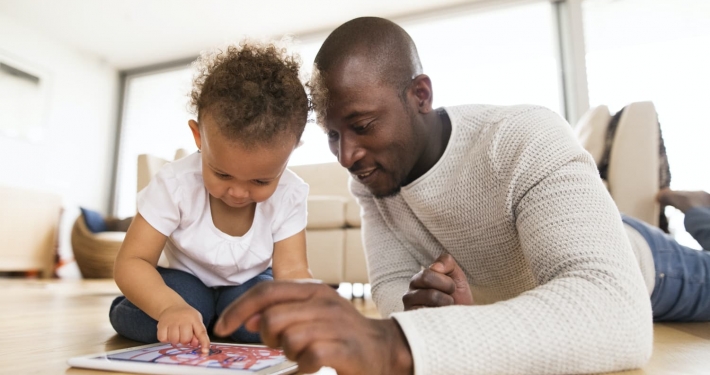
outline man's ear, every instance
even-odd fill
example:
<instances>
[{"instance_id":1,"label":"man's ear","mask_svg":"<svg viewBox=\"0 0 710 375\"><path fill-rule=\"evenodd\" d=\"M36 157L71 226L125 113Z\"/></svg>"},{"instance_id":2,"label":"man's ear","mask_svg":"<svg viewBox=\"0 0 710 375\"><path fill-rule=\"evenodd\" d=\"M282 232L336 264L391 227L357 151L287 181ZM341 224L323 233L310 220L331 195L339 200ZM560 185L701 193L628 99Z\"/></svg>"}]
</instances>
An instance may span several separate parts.
<instances>
[{"instance_id":1,"label":"man's ear","mask_svg":"<svg viewBox=\"0 0 710 375\"><path fill-rule=\"evenodd\" d=\"M417 101L418 113L425 114L431 112L433 108L433 92L431 80L426 74L420 74L414 78L410 86L411 90Z\"/></svg>"},{"instance_id":2,"label":"man's ear","mask_svg":"<svg viewBox=\"0 0 710 375\"><path fill-rule=\"evenodd\" d=\"M192 119L188 121L188 124L190 128L194 138L196 146L197 146L198 150L201 150L201 137L200 132L199 125L196 121Z\"/></svg>"}]
</instances>

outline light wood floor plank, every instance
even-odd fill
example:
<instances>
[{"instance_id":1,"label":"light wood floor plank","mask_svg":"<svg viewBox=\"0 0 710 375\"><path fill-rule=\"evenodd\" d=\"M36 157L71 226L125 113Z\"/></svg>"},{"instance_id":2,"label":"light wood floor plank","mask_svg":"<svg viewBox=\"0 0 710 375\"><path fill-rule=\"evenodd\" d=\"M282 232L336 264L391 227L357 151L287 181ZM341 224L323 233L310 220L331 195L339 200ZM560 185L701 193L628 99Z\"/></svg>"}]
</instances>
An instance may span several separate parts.
<instances>
[{"instance_id":1,"label":"light wood floor plank","mask_svg":"<svg viewBox=\"0 0 710 375\"><path fill-rule=\"evenodd\" d=\"M75 374L80 375L117 374L70 368L66 365L67 358L129 347L137 344L116 335L108 320L108 307L119 292L112 280L34 280L0 279L0 374ZM699 323L685 324L655 324L654 354L649 364L640 370L620 373L625 375L688 374L710 374L710 323ZM377 312L371 300L356 299L352 302L365 316L378 317Z\"/></svg>"}]
</instances>

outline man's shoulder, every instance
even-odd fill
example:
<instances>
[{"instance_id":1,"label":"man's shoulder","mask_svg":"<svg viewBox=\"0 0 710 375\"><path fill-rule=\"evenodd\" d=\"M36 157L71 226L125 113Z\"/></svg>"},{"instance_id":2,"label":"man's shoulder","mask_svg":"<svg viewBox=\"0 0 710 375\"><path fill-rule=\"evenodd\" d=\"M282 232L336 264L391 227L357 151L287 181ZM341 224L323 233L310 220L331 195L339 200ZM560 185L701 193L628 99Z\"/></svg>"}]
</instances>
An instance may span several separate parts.
<instances>
[{"instance_id":1,"label":"man's shoulder","mask_svg":"<svg viewBox=\"0 0 710 375\"><path fill-rule=\"evenodd\" d=\"M518 120L523 117L528 116L541 116L547 113L554 113L549 109L543 106L523 104L519 105L503 106L497 105L471 104L469 105L463 105L447 107L444 108L451 118L453 122L460 123L494 124L506 120Z\"/></svg>"}]
</instances>

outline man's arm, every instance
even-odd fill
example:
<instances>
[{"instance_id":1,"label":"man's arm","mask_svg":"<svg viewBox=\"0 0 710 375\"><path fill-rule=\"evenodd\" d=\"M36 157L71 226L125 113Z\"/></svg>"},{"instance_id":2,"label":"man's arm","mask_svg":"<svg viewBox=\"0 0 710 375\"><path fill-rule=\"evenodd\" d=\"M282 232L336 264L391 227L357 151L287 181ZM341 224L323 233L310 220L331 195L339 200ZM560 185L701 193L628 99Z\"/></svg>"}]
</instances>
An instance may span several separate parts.
<instances>
[{"instance_id":1,"label":"man's arm","mask_svg":"<svg viewBox=\"0 0 710 375\"><path fill-rule=\"evenodd\" d=\"M303 373L312 373L324 366L332 367L341 375L412 375L413 361L405 338L396 322L391 319L368 319L361 315L349 301L339 296L335 291L327 285L276 281L256 285L225 309L214 328L216 335L226 336L243 324L251 331L259 331L265 344L271 347L281 347L288 358L298 363L299 371Z\"/></svg>"},{"instance_id":2,"label":"man's arm","mask_svg":"<svg viewBox=\"0 0 710 375\"><path fill-rule=\"evenodd\" d=\"M640 367L650 358L652 346L652 317L648 295L614 203L603 187L591 158L576 143L566 123L548 111L535 110L539 113L526 113L526 127L514 126L502 130L501 138L492 148L493 159L497 164L502 191L509 195L511 221L517 229L525 258L539 286L512 299L485 306L453 306L404 312L394 314L410 345L417 374L565 374L607 372Z\"/></svg>"},{"instance_id":3,"label":"man's arm","mask_svg":"<svg viewBox=\"0 0 710 375\"><path fill-rule=\"evenodd\" d=\"M413 252L397 236L391 229L377 207L377 203L363 185L351 180L351 190L361 207L362 221L362 235L373 299L382 317L388 317L391 313L403 310L402 296L408 290L410 279L419 272L423 264L428 264L432 260L419 260L414 257Z\"/></svg>"}]
</instances>

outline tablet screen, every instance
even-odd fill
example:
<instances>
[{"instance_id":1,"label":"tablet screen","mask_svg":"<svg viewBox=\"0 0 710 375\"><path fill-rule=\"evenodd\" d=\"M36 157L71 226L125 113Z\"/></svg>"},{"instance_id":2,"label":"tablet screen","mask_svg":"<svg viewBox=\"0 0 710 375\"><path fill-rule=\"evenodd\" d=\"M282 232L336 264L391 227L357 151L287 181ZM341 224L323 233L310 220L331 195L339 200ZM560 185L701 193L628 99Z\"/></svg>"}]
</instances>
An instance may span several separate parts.
<instances>
[{"instance_id":1,"label":"tablet screen","mask_svg":"<svg viewBox=\"0 0 710 375\"><path fill-rule=\"evenodd\" d=\"M101 359L168 364L184 366L195 366L202 367L236 369L256 372L265 368L283 363L287 360L282 350L264 347L231 345L211 344L209 355L202 355L200 349L186 346L175 346L169 344L147 347L134 350L111 353L101 357Z\"/></svg>"}]
</instances>

